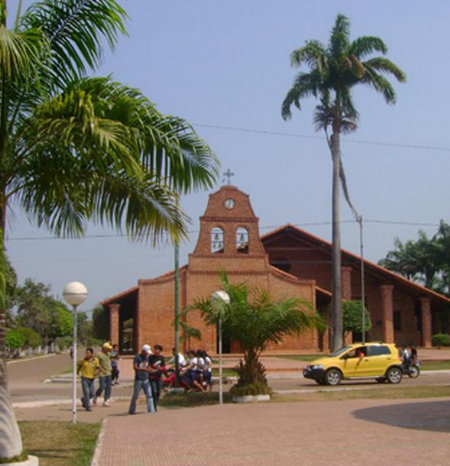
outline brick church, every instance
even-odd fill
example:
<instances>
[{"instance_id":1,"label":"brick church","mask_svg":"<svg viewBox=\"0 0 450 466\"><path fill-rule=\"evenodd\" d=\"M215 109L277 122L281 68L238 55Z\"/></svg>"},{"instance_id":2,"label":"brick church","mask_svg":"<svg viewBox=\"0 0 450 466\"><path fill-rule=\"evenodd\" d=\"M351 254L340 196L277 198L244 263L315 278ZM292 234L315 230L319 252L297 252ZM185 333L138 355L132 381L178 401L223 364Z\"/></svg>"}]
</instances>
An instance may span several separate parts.
<instances>
[{"instance_id":1,"label":"brick church","mask_svg":"<svg viewBox=\"0 0 450 466\"><path fill-rule=\"evenodd\" d=\"M255 216L248 195L231 185L225 185L210 196L204 215L200 219L200 233L195 249L188 257L188 263L179 269L179 291L180 309L187 307L196 299L209 296L222 287L218 272L225 269L231 282L247 284L268 290L273 298L298 297L308 301L326 320L331 298L331 247L330 243L290 224L281 227L261 237L258 225L259 219ZM368 340L394 342L400 345L431 346L431 334L449 331L447 312L450 308L450 299L431 290L423 287L371 262L364 261L366 306L371 316L372 327L367 336ZM136 352L145 342L153 345L157 343L168 349L174 345L175 272L170 272L157 278L139 280L136 286L103 301L102 304L109 313L111 343L119 343L123 352ZM342 255L342 299L361 299L361 258L343 250ZM269 346L268 350L274 352L326 351L328 347L328 335L310 331L297 337L287 336L281 344ZM215 328L205 326L198 316L192 313L188 324L201 330L203 340L191 342L194 348L201 347L212 353L217 351L217 334ZM224 335L224 351L230 353L240 350ZM352 335L358 341L362 335ZM187 348L191 343L187 341L183 343Z\"/></svg>"}]
</instances>

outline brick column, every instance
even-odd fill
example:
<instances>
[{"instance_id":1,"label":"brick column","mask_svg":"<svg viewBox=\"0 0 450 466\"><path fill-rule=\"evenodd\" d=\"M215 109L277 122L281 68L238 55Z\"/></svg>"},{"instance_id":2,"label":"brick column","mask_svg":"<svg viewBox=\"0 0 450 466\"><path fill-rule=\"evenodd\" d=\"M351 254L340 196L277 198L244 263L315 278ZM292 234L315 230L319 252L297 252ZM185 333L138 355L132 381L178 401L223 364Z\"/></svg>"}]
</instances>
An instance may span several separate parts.
<instances>
[{"instance_id":1,"label":"brick column","mask_svg":"<svg viewBox=\"0 0 450 466\"><path fill-rule=\"evenodd\" d=\"M120 338L119 329L119 318L120 304L111 304L109 305L110 317L110 340L112 344L119 344L119 336Z\"/></svg>"},{"instance_id":2,"label":"brick column","mask_svg":"<svg viewBox=\"0 0 450 466\"><path fill-rule=\"evenodd\" d=\"M394 285L381 285L380 288L381 295L382 319L382 333L383 341L387 343L393 343L394 341L393 311L393 297Z\"/></svg>"},{"instance_id":3,"label":"brick column","mask_svg":"<svg viewBox=\"0 0 450 466\"><path fill-rule=\"evenodd\" d=\"M352 296L352 285L351 276L352 268L350 267L343 267L341 268L342 278L342 299L345 300L351 300Z\"/></svg>"},{"instance_id":4,"label":"brick column","mask_svg":"<svg viewBox=\"0 0 450 466\"><path fill-rule=\"evenodd\" d=\"M432 326L431 317L431 299L423 296L420 300L421 305L422 327L422 339L421 343L423 347L427 347L427 348L431 347Z\"/></svg>"}]
</instances>

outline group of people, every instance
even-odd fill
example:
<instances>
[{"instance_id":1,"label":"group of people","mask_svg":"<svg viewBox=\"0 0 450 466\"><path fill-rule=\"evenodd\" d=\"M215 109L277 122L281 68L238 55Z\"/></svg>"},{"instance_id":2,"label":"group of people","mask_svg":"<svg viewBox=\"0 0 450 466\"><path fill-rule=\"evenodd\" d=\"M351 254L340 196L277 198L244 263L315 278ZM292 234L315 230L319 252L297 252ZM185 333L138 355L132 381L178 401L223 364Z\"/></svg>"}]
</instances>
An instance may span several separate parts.
<instances>
[{"instance_id":1,"label":"group of people","mask_svg":"<svg viewBox=\"0 0 450 466\"><path fill-rule=\"evenodd\" d=\"M194 391L198 390L205 392L212 389L212 360L205 350L188 350L186 354L188 359L184 361L186 363L180 367L180 376L182 385L189 391Z\"/></svg>"},{"instance_id":2,"label":"group of people","mask_svg":"<svg viewBox=\"0 0 450 466\"><path fill-rule=\"evenodd\" d=\"M128 412L135 415L137 402L141 389L145 394L148 412L152 413L156 412L164 381L169 385L175 385L178 370L178 378L180 385L189 391L200 391L205 393L212 388L212 360L205 350L191 350L187 351L186 359L182 353L177 354L175 348L172 349L172 357L167 368L163 353L163 346L156 344L152 349L149 344L144 344L139 353L134 356L133 367L135 374L133 392ZM112 345L108 341L102 345L101 351L95 354L93 348L87 348L85 356L78 364L78 372L81 376L82 394L81 402L86 411L92 411L91 403L97 405L97 399L103 395L103 406L108 407L113 384L118 383L119 373L118 362L119 356L118 345ZM95 380L98 380L98 388L95 390Z\"/></svg>"},{"instance_id":3,"label":"group of people","mask_svg":"<svg viewBox=\"0 0 450 466\"><path fill-rule=\"evenodd\" d=\"M146 397L147 411L150 413L156 412L163 384L165 380L169 385L173 385L177 376L176 370L178 369L180 384L189 391L199 390L205 392L211 390L212 378L212 361L206 351L201 350L197 351L189 350L186 359L182 353L177 353L174 347L172 350L172 356L166 368L165 358L162 354L163 348L159 345L155 345L152 352L150 345L144 344L140 353L134 357L133 366L135 374L133 393L129 408L129 414L135 414L137 400L142 389Z\"/></svg>"},{"instance_id":4,"label":"group of people","mask_svg":"<svg viewBox=\"0 0 450 466\"><path fill-rule=\"evenodd\" d=\"M107 342L103 344L100 353L94 354L93 348L86 348L85 357L79 362L77 371L81 378L82 391L83 395L81 399L82 404L86 411L91 411L91 400L93 405L97 404L97 400L103 393L103 406L109 407L109 401L111 397L112 385L118 383L119 375L119 371L117 362L119 357L118 345L112 345ZM99 383L97 389L95 389L95 381L97 378Z\"/></svg>"}]
</instances>

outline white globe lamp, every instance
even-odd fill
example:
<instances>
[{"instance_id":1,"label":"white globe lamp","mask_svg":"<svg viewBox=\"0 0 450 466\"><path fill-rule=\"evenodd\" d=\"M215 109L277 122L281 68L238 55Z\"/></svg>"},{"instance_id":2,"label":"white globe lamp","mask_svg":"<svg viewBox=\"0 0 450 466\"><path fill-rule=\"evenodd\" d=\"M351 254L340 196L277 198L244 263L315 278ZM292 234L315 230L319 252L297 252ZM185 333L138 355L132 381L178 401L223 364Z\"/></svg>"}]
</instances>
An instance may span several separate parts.
<instances>
[{"instance_id":1,"label":"white globe lamp","mask_svg":"<svg viewBox=\"0 0 450 466\"><path fill-rule=\"evenodd\" d=\"M73 309L73 342L72 349L73 347L72 356L73 360L72 375L73 382L72 417L72 422L76 424L76 417L77 409L76 405L77 395L77 372L76 374L77 366L77 307L85 301L88 293L85 285L77 281L73 281L66 284L63 290L63 296L65 300Z\"/></svg>"}]
</instances>

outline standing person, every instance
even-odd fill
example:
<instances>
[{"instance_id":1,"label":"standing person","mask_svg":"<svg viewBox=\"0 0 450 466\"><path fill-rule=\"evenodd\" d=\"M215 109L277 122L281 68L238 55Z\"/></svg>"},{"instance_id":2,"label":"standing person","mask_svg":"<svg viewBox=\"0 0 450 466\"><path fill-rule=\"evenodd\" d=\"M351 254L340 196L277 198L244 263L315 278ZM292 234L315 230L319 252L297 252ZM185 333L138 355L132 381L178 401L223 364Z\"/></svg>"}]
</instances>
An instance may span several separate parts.
<instances>
[{"instance_id":1,"label":"standing person","mask_svg":"<svg viewBox=\"0 0 450 466\"><path fill-rule=\"evenodd\" d=\"M136 410L136 404L141 388L144 392L146 397L147 407L147 411L154 414L155 410L149 379L149 356L151 353L151 349L149 345L143 345L141 352L134 357L133 366L135 373L134 386L133 393L129 408L129 415L135 414Z\"/></svg>"},{"instance_id":2,"label":"standing person","mask_svg":"<svg viewBox=\"0 0 450 466\"><path fill-rule=\"evenodd\" d=\"M111 397L111 390L112 382L111 377L112 371L110 355L109 354L113 347L107 342L103 344L101 352L97 356L98 361L100 366L99 379L99 387L95 393L93 401L93 404L97 404L97 399L104 391L104 399L103 406L109 407L109 400Z\"/></svg>"},{"instance_id":3,"label":"standing person","mask_svg":"<svg viewBox=\"0 0 450 466\"><path fill-rule=\"evenodd\" d=\"M160 345L154 345L153 349L153 353L149 357L150 370L149 371L149 380L151 388L155 410L157 412L157 407L160 396L162 385L162 374L166 371L165 360L164 356L162 355L163 347Z\"/></svg>"},{"instance_id":4,"label":"standing person","mask_svg":"<svg viewBox=\"0 0 450 466\"><path fill-rule=\"evenodd\" d=\"M94 352L92 348L87 348L86 351L85 356L78 364L77 374L81 374L81 382L83 395L81 399L82 404L86 411L92 411L90 404L90 400L94 394L94 380L100 369L99 363L98 359L94 357Z\"/></svg>"},{"instance_id":5,"label":"standing person","mask_svg":"<svg viewBox=\"0 0 450 466\"><path fill-rule=\"evenodd\" d=\"M111 364L112 373L111 374L111 381L112 385L119 384L119 380L118 382L120 372L118 367L119 355L119 347L117 344L113 344L113 346L110 354Z\"/></svg>"}]
</instances>

